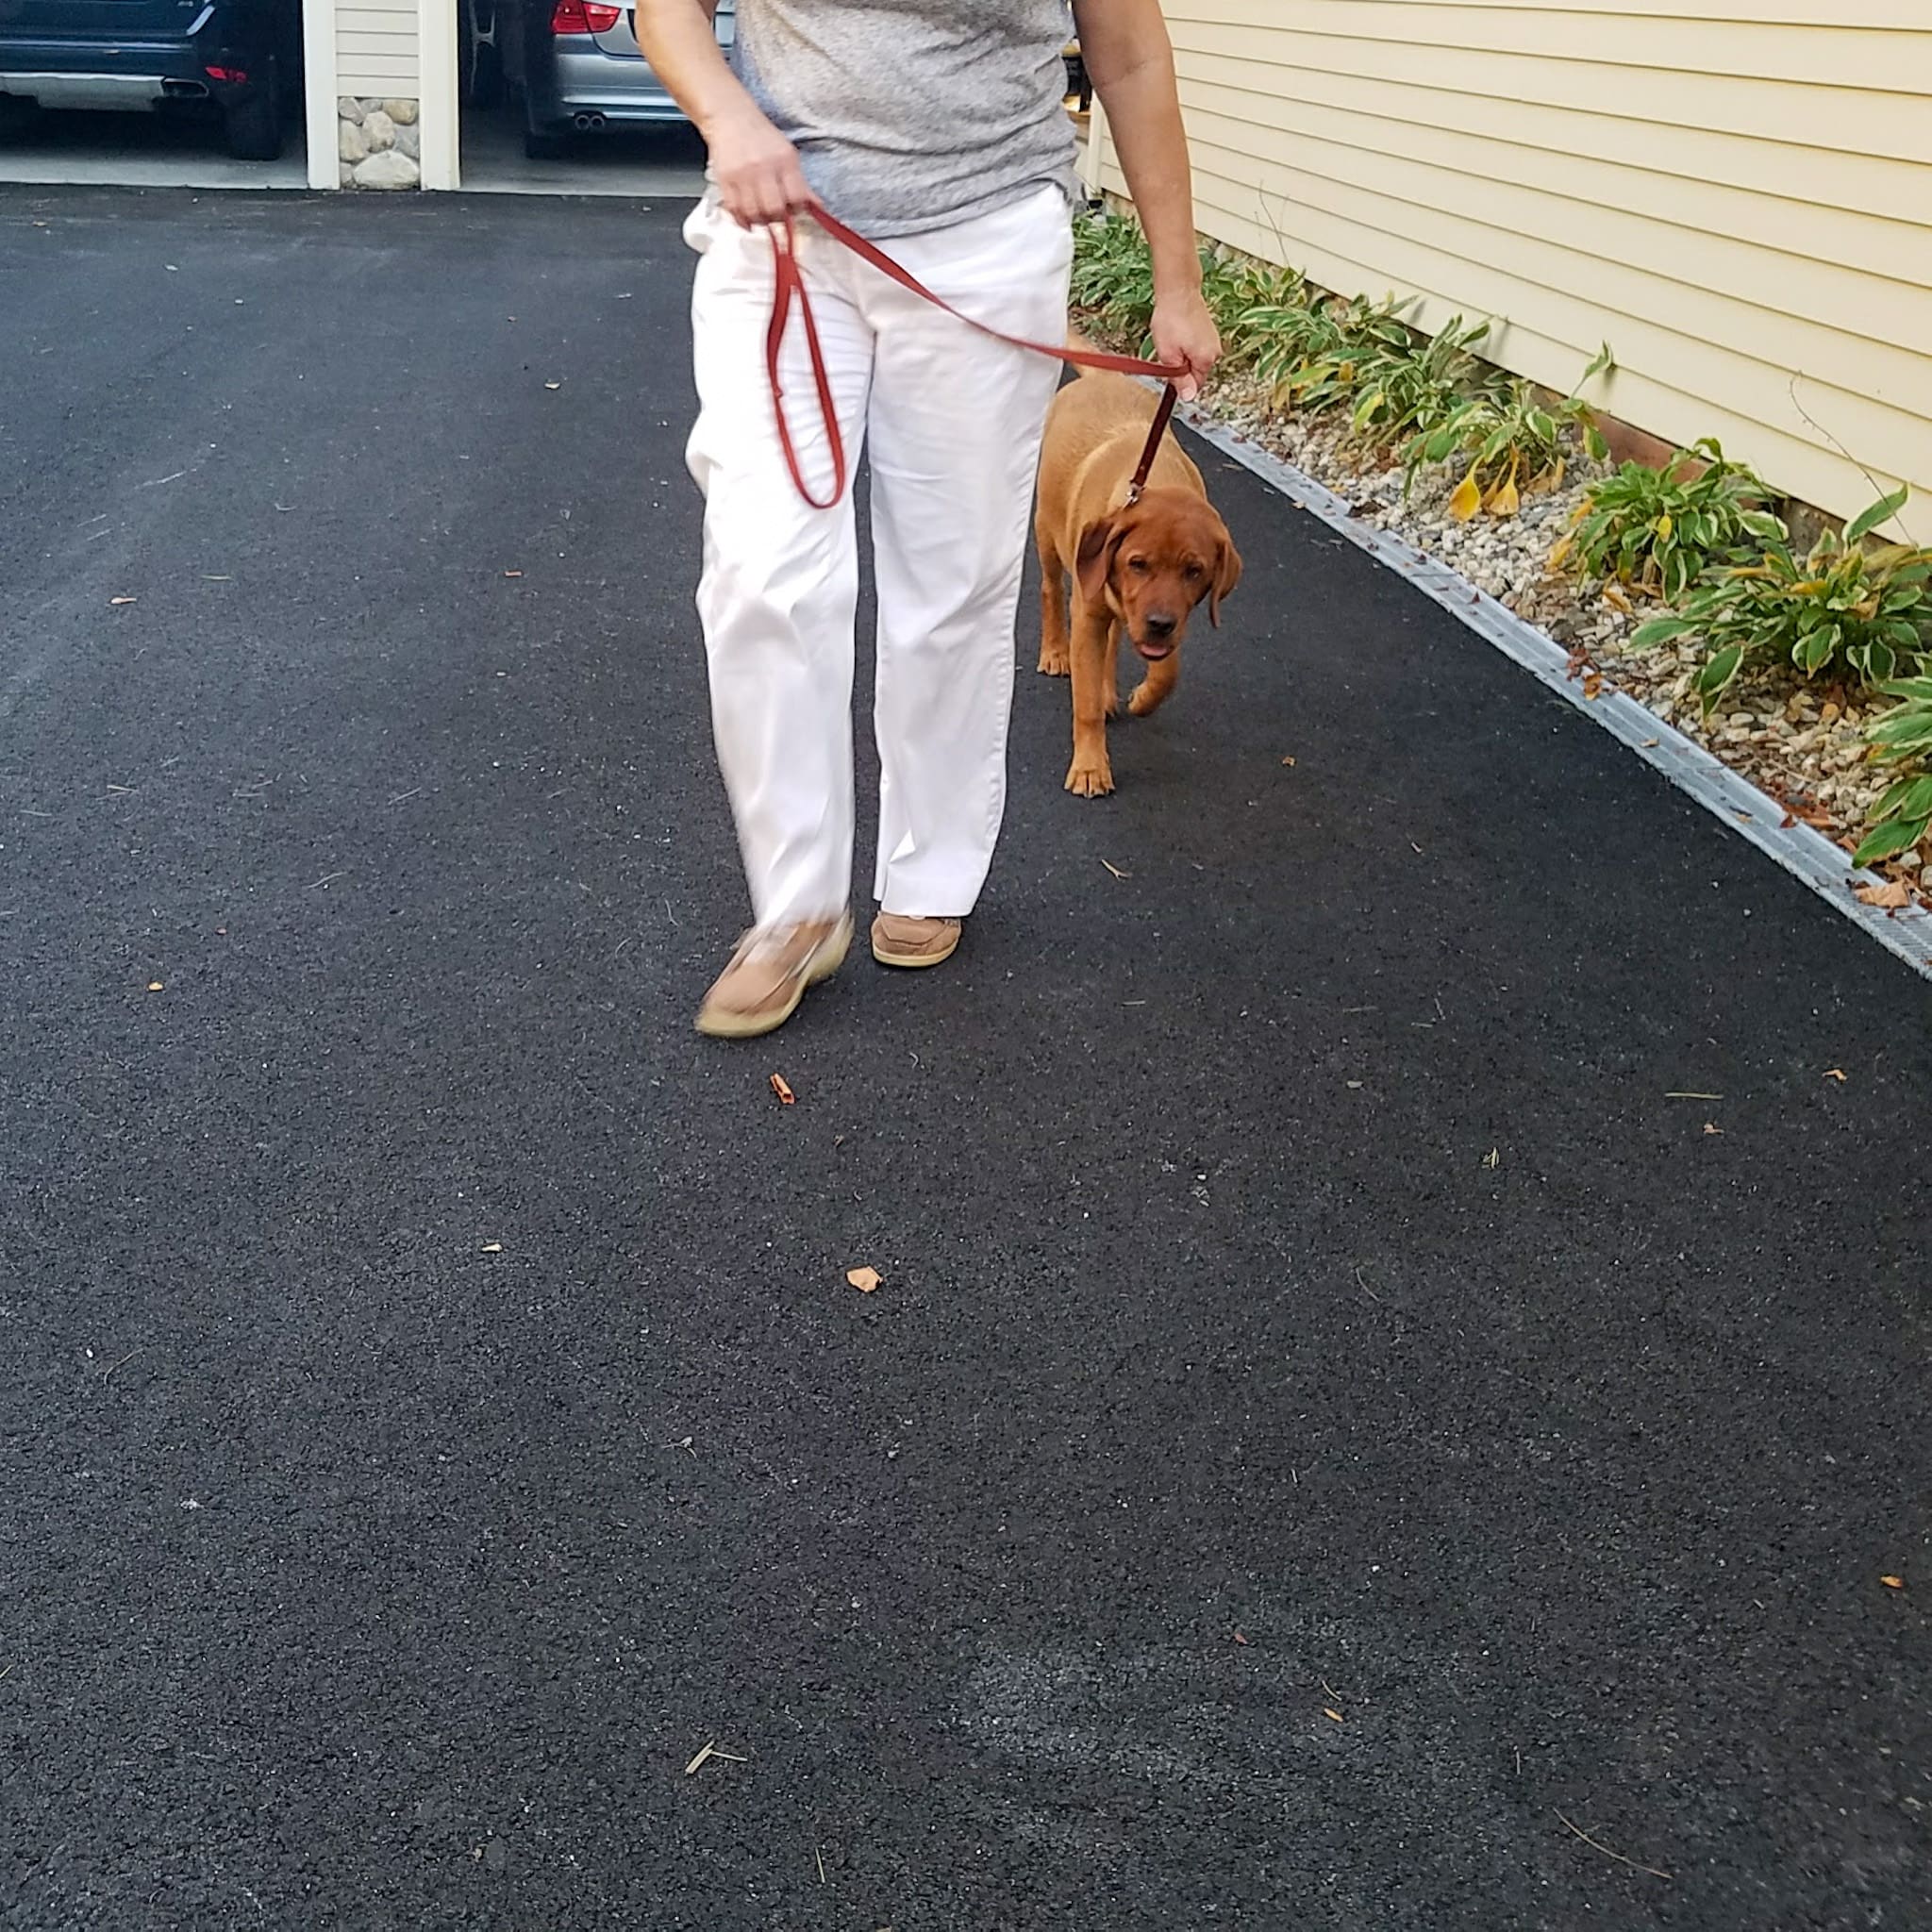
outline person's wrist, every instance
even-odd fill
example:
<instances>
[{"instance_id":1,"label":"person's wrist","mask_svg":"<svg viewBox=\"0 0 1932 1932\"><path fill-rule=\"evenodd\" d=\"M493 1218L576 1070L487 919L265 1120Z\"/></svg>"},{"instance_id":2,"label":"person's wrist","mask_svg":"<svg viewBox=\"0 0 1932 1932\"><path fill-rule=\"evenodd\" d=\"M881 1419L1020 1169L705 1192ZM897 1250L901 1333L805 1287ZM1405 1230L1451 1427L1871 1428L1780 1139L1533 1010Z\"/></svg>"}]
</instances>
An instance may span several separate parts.
<instances>
[{"instance_id":1,"label":"person's wrist","mask_svg":"<svg viewBox=\"0 0 1932 1932\"><path fill-rule=\"evenodd\" d=\"M692 118L701 137L708 145L756 131L766 118L747 94L739 89L713 103L700 104Z\"/></svg>"}]
</instances>

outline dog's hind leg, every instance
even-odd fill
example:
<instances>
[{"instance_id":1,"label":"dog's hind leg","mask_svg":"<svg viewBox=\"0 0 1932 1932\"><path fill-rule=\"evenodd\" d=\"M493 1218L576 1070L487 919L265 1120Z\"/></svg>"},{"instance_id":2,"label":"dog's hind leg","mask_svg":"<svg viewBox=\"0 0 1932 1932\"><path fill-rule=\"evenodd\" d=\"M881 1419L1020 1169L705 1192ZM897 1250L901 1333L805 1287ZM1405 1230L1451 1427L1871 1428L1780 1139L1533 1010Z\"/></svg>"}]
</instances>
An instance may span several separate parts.
<instances>
[{"instance_id":1,"label":"dog's hind leg","mask_svg":"<svg viewBox=\"0 0 1932 1932\"><path fill-rule=\"evenodd\" d=\"M1136 717L1147 717L1169 698L1176 687L1178 673L1178 651L1149 665L1144 675L1130 695L1127 708Z\"/></svg>"},{"instance_id":2,"label":"dog's hind leg","mask_svg":"<svg viewBox=\"0 0 1932 1932\"><path fill-rule=\"evenodd\" d=\"M1036 542L1041 576L1041 640L1037 671L1051 676L1069 675L1068 577L1052 535L1042 519L1036 523Z\"/></svg>"}]
</instances>

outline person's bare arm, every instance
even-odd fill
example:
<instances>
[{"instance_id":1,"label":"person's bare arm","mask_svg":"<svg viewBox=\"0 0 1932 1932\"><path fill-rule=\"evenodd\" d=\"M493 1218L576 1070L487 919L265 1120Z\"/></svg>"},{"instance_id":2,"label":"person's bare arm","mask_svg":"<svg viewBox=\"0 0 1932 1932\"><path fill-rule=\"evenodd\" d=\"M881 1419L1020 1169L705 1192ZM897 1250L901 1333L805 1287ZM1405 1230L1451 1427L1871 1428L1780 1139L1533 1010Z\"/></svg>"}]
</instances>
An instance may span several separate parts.
<instances>
[{"instance_id":1,"label":"person's bare arm","mask_svg":"<svg viewBox=\"0 0 1932 1932\"><path fill-rule=\"evenodd\" d=\"M1203 298L1191 173L1170 42L1158 0L1073 0L1075 22L1087 73L1101 102L1152 256L1156 299L1152 334L1161 360L1187 366L1191 375L1179 385L1184 396L1193 396L1221 356L1220 336Z\"/></svg>"},{"instance_id":2,"label":"person's bare arm","mask_svg":"<svg viewBox=\"0 0 1932 1932\"><path fill-rule=\"evenodd\" d=\"M711 174L724 208L743 225L776 222L818 201L805 180L796 149L761 111L732 72L718 45L712 23L717 0L635 0L635 29L641 50L653 70L702 135L709 154Z\"/></svg>"}]
</instances>

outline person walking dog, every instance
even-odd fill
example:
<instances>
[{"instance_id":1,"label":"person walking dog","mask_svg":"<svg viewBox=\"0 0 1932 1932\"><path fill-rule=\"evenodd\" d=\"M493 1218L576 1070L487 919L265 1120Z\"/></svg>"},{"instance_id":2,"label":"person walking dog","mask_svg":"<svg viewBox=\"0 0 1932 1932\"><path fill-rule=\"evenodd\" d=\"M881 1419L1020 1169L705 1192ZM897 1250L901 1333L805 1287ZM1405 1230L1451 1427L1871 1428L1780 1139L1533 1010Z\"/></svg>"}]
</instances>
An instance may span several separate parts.
<instances>
[{"instance_id":1,"label":"person walking dog","mask_svg":"<svg viewBox=\"0 0 1932 1932\"><path fill-rule=\"evenodd\" d=\"M791 474L772 390L791 398L796 465L822 500L831 493L832 454L818 402L833 411L844 447L868 453L878 614L874 718L881 774L872 951L887 966L932 967L951 957L985 881L1004 813L1018 596L1039 447L1058 365L970 329L834 243L808 217L823 207L964 314L1013 337L1063 341L1075 192L1074 131L1063 107L1068 0L737 0L735 56L727 62L713 35L714 0L636 0L635 25L645 57L707 142L708 189L684 230L698 258L691 307L699 411L687 457L707 506L698 605L707 648L716 745L749 884L754 922L700 1007L698 1030L726 1039L768 1033L841 963L849 944L854 775L850 716L858 570L851 493L814 508ZM1170 45L1158 0L1073 0L1072 19L1152 250L1155 345L1191 396L1219 358L1220 339L1201 293L1191 178ZM826 379L821 391L796 318L766 379L779 249L790 247L810 295Z\"/></svg>"}]
</instances>

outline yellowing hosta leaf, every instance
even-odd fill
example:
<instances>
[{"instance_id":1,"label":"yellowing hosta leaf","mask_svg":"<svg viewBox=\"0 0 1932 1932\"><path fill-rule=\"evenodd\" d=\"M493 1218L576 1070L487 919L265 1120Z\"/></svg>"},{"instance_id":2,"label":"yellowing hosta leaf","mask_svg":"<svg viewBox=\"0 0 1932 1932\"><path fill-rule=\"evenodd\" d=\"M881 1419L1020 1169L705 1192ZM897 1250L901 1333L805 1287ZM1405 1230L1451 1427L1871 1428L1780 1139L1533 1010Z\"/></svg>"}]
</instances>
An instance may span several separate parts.
<instances>
[{"instance_id":1,"label":"yellowing hosta leaf","mask_svg":"<svg viewBox=\"0 0 1932 1932\"><path fill-rule=\"evenodd\" d=\"M1452 515L1458 521L1467 522L1476 514L1481 506L1481 493L1474 475L1466 476L1450 497L1448 506Z\"/></svg>"},{"instance_id":2,"label":"yellowing hosta leaf","mask_svg":"<svg viewBox=\"0 0 1932 1932\"><path fill-rule=\"evenodd\" d=\"M1668 541L1674 527L1673 519L1667 511L1657 517L1655 526L1655 533L1659 541Z\"/></svg>"},{"instance_id":3,"label":"yellowing hosta leaf","mask_svg":"<svg viewBox=\"0 0 1932 1932\"><path fill-rule=\"evenodd\" d=\"M1498 517L1516 516L1520 508L1520 492L1512 476L1494 488L1486 500L1485 507L1491 515Z\"/></svg>"}]
</instances>

